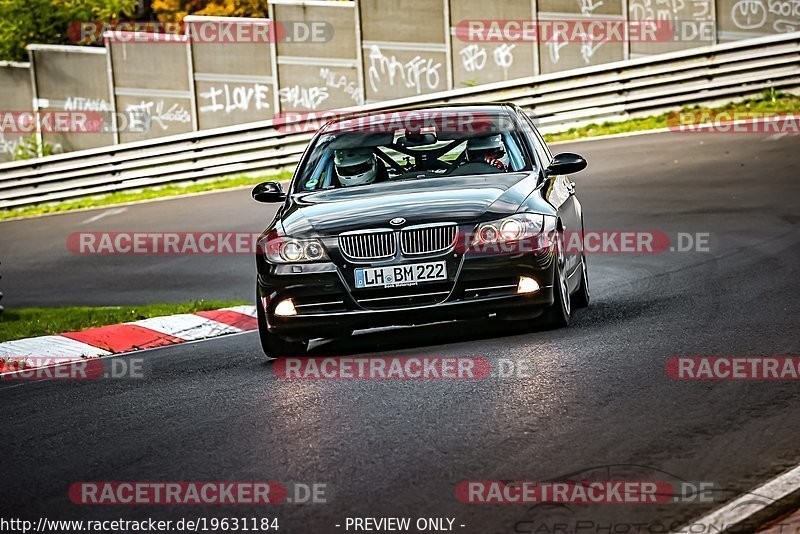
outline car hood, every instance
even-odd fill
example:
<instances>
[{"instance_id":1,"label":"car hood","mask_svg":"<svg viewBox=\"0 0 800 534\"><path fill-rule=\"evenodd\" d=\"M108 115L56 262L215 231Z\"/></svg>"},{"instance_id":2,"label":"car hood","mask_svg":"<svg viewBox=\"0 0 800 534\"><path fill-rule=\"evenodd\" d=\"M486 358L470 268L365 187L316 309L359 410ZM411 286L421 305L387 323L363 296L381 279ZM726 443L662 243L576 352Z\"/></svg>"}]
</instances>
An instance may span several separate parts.
<instances>
[{"instance_id":1,"label":"car hood","mask_svg":"<svg viewBox=\"0 0 800 534\"><path fill-rule=\"evenodd\" d=\"M456 222L460 224L499 218L516 212L520 205L536 186L536 173L511 173L422 179L377 184L361 187L336 189L292 195L288 207L281 218L286 235L301 235L311 233L322 235L335 235L342 232L374 228L387 228L391 219L398 217L406 219L406 225L436 222Z\"/></svg>"}]
</instances>

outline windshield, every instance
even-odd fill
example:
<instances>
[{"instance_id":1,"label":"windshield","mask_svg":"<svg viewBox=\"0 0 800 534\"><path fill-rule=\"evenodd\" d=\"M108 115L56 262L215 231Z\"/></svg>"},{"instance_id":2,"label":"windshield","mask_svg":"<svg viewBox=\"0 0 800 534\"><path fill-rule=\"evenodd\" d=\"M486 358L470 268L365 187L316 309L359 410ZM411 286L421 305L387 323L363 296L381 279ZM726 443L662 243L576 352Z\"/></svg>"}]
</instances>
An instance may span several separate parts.
<instances>
[{"instance_id":1,"label":"windshield","mask_svg":"<svg viewBox=\"0 0 800 534\"><path fill-rule=\"evenodd\" d=\"M392 181L434 179L450 176L485 175L532 170L532 166L523 148L520 135L508 115L489 116L484 114L484 119L465 128L462 121L457 128L447 127L449 123L440 119L419 123L426 126L417 129L393 127L405 123L381 122L381 128L365 127L362 121L356 126L326 128L326 132L319 136L295 182L294 193L346 187L363 187Z\"/></svg>"}]
</instances>

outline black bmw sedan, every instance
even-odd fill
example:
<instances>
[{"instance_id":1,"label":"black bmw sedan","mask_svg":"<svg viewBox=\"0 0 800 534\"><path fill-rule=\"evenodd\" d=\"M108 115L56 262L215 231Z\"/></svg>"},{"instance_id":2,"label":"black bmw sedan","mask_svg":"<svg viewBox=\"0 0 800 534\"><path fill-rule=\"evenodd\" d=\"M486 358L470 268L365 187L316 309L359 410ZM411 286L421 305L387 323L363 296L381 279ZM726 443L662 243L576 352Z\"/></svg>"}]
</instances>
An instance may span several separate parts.
<instances>
[{"instance_id":1,"label":"black bmw sedan","mask_svg":"<svg viewBox=\"0 0 800 534\"><path fill-rule=\"evenodd\" d=\"M571 152L553 156L529 117L519 108L511 104L449 105L346 116L330 121L316 133L301 160L286 193L278 182L263 182L252 190L255 201L281 203L275 217L259 238L256 257L258 323L264 352L271 357L304 354L310 339L344 337L359 329L493 316L552 327L568 326L573 308L588 306L589 294L585 253L581 249L567 253L562 245L564 231L583 232L582 210L569 175L586 168L585 160Z\"/></svg>"}]
</instances>

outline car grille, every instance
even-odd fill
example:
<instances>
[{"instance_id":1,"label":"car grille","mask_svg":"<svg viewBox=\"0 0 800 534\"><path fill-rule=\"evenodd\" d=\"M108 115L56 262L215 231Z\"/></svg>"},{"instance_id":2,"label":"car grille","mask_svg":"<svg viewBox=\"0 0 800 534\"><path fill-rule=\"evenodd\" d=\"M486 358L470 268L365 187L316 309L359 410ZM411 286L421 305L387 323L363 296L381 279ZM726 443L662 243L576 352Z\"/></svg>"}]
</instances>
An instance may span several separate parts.
<instances>
[{"instance_id":1,"label":"car grille","mask_svg":"<svg viewBox=\"0 0 800 534\"><path fill-rule=\"evenodd\" d=\"M405 228L401 233L401 249L404 255L419 255L445 251L451 247L455 241L458 227L454 224L448 223L435 225Z\"/></svg>"},{"instance_id":2,"label":"car grille","mask_svg":"<svg viewBox=\"0 0 800 534\"><path fill-rule=\"evenodd\" d=\"M393 257L396 253L396 242L393 230L385 230L360 232L354 233L340 234L339 239L339 247L343 255L349 258L357 260L372 260Z\"/></svg>"},{"instance_id":3,"label":"car grille","mask_svg":"<svg viewBox=\"0 0 800 534\"><path fill-rule=\"evenodd\" d=\"M339 247L343 255L352 260L376 260L395 257L397 250L396 232L390 229L379 229L345 233L339 235ZM457 225L453 223L445 223L410 227L400 231L400 245L403 254L409 256L422 255L446 251L454 245L457 235Z\"/></svg>"}]
</instances>

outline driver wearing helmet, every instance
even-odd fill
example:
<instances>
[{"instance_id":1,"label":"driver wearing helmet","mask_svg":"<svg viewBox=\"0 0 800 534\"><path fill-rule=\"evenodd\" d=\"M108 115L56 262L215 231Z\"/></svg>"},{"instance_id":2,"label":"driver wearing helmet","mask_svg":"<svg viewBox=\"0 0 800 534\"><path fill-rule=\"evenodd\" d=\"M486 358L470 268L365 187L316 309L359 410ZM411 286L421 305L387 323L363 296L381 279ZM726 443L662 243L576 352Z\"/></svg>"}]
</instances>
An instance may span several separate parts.
<instances>
[{"instance_id":1,"label":"driver wearing helmet","mask_svg":"<svg viewBox=\"0 0 800 534\"><path fill-rule=\"evenodd\" d=\"M479 162L488 164L498 168L505 172L508 169L510 161L500 134L490 136L473 138L468 140L467 145L467 161L471 163Z\"/></svg>"},{"instance_id":2,"label":"driver wearing helmet","mask_svg":"<svg viewBox=\"0 0 800 534\"><path fill-rule=\"evenodd\" d=\"M335 150L334 159L337 174L341 185L346 187L370 184L375 182L378 175L378 164L376 156L371 149L356 148Z\"/></svg>"}]
</instances>

